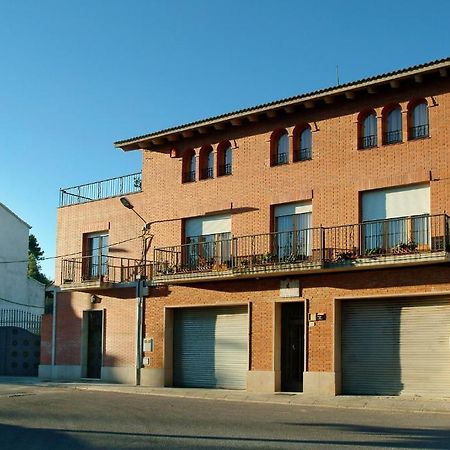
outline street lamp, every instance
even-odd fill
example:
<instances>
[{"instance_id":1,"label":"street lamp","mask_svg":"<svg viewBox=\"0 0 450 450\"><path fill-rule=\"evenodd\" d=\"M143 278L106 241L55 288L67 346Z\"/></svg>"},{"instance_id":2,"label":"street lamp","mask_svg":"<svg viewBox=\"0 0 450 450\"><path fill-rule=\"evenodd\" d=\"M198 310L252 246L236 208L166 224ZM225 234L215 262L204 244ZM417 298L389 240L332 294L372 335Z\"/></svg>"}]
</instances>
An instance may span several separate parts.
<instances>
[{"instance_id":1,"label":"street lamp","mask_svg":"<svg viewBox=\"0 0 450 450\"><path fill-rule=\"evenodd\" d=\"M137 299L136 314L137 319L136 328L136 365L135 384L140 386L141 380L142 356L143 350L143 318L144 296L143 287L144 289L144 279L141 277L146 274L147 258L147 253L153 237L149 232L150 231L151 223L146 221L134 208L134 205L125 197L121 197L120 201L124 207L131 210L144 222L142 238L142 256L139 265L141 268L140 273L136 277L137 282L136 287L136 301Z\"/></svg>"},{"instance_id":2,"label":"street lamp","mask_svg":"<svg viewBox=\"0 0 450 450\"><path fill-rule=\"evenodd\" d=\"M121 196L120 201L124 207L133 211L144 223L145 224L143 229L145 230L149 230L151 225L151 223L149 223L134 209L134 205L125 197L122 197Z\"/></svg>"},{"instance_id":3,"label":"street lamp","mask_svg":"<svg viewBox=\"0 0 450 450\"><path fill-rule=\"evenodd\" d=\"M136 288L137 309L136 310L137 323L136 330L136 385L140 385L141 379L142 358L143 350L143 316L144 294L143 290L144 286L144 281L142 277L145 274L147 262L147 254L152 242L154 235L150 233L151 225L155 223L171 222L181 220L178 218L164 219L148 222L134 209L134 205L125 197L120 197L121 204L126 208L131 210L144 222L142 238L142 242L143 246L142 251L142 257L139 265L141 266L141 273L136 276L137 283Z\"/></svg>"}]
</instances>

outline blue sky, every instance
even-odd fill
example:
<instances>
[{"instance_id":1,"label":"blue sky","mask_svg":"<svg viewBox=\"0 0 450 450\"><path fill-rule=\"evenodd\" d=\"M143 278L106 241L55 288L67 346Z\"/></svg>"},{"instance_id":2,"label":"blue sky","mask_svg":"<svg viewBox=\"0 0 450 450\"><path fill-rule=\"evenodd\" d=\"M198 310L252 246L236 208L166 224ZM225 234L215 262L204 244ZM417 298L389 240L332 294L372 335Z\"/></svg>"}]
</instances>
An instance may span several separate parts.
<instances>
[{"instance_id":1,"label":"blue sky","mask_svg":"<svg viewBox=\"0 0 450 450\"><path fill-rule=\"evenodd\" d=\"M324 0L315 2L299 0L116 0L0 0L0 200L30 224L47 256L55 255L56 211L60 187L66 187L140 171L141 156L138 152L124 153L112 147L115 141L250 106L334 85L338 64L341 83L450 56L450 1L438 0L426 3L416 0L364 2L360 0ZM54 278L53 261L43 263L46 274Z\"/></svg>"}]
</instances>

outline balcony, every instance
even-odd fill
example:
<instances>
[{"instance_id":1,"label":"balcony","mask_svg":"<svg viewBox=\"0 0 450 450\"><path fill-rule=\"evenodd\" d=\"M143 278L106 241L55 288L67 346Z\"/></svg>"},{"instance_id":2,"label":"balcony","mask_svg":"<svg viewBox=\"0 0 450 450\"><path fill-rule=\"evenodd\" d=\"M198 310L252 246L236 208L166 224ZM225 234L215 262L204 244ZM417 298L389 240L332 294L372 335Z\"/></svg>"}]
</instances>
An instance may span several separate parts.
<instances>
[{"instance_id":1,"label":"balcony","mask_svg":"<svg viewBox=\"0 0 450 450\"><path fill-rule=\"evenodd\" d=\"M61 290L82 290L87 291L101 289L107 289L120 284L126 285L135 281L138 275L147 278L151 278L151 267L150 263L144 264L140 260L107 256L86 256L82 257L62 259L61 282Z\"/></svg>"},{"instance_id":2,"label":"balcony","mask_svg":"<svg viewBox=\"0 0 450 450\"><path fill-rule=\"evenodd\" d=\"M60 189L60 198L59 205L60 207L73 205L103 199L139 192L142 190L142 176L141 172L135 173L123 176L99 181L87 184Z\"/></svg>"},{"instance_id":3,"label":"balcony","mask_svg":"<svg viewBox=\"0 0 450 450\"><path fill-rule=\"evenodd\" d=\"M339 226L313 228L296 231L272 233L235 237L230 239L208 240L181 245L155 249L154 256L153 278L154 282L183 282L232 278L245 278L331 271L379 268L401 265L431 264L448 261L450 220L446 214L431 216L427 215L406 217Z\"/></svg>"}]
</instances>

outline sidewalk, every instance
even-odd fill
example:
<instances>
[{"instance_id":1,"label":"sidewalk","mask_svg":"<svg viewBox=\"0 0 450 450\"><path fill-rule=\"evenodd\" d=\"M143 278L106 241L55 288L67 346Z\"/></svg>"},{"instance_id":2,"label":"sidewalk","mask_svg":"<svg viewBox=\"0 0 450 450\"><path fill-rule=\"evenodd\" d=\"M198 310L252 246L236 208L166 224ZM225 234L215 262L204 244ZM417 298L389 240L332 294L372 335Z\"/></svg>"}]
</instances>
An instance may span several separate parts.
<instances>
[{"instance_id":1,"label":"sidewalk","mask_svg":"<svg viewBox=\"0 0 450 450\"><path fill-rule=\"evenodd\" d=\"M444 414L450 414L450 398L439 399L415 396L342 396L329 397L323 396L319 397L298 393L250 393L245 391L214 389L184 388L155 388L139 386L118 384L110 384L99 382L72 382L40 380L38 378L0 377L0 391L11 392L13 396L15 391L43 388L59 388L118 393L201 399L288 405L304 407L341 408L403 412L430 412Z\"/></svg>"}]
</instances>

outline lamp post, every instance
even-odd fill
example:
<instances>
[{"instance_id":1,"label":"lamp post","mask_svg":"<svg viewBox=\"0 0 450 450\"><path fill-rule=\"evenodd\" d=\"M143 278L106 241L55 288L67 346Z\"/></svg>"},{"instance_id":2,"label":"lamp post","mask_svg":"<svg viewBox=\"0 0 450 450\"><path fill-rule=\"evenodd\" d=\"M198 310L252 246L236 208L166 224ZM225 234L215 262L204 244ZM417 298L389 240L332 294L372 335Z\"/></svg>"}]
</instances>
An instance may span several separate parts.
<instances>
[{"instance_id":1,"label":"lamp post","mask_svg":"<svg viewBox=\"0 0 450 450\"><path fill-rule=\"evenodd\" d=\"M143 351L143 318L144 296L144 284L147 262L147 253L153 237L150 232L151 223L147 222L134 208L131 202L125 197L121 197L120 201L124 207L131 210L144 222L142 238L143 240L142 244L141 273L136 276L136 339L135 379L135 385L141 385L141 380L142 357Z\"/></svg>"},{"instance_id":2,"label":"lamp post","mask_svg":"<svg viewBox=\"0 0 450 450\"><path fill-rule=\"evenodd\" d=\"M121 197L120 201L124 207L131 210L144 222L144 226L142 228L142 240L143 238L142 249L141 268L143 266L141 273L136 276L137 283L136 286L136 296L137 304L136 315L137 319L136 332L136 385L141 385L141 379L142 358L143 350L143 326L144 284L147 262L147 254L152 242L154 235L150 233L151 225L157 223L179 221L179 218L164 219L148 222L134 209L134 205L125 197Z\"/></svg>"}]
</instances>

